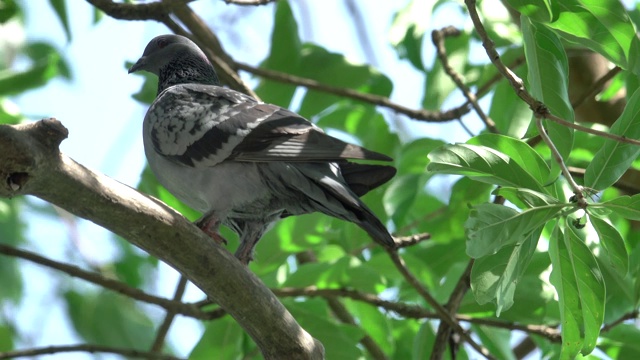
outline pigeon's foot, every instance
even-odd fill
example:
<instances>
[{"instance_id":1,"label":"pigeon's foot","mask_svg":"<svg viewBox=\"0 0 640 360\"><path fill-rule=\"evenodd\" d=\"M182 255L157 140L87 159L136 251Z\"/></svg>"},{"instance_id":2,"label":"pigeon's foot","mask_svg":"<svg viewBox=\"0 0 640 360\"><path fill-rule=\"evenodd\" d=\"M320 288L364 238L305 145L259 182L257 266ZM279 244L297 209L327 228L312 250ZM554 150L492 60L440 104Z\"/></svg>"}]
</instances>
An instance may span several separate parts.
<instances>
[{"instance_id":1,"label":"pigeon's foot","mask_svg":"<svg viewBox=\"0 0 640 360\"><path fill-rule=\"evenodd\" d=\"M206 234L220 245L227 245L228 243L226 239L219 233L220 220L213 216L204 217L196 221L195 224L199 228Z\"/></svg>"},{"instance_id":2,"label":"pigeon's foot","mask_svg":"<svg viewBox=\"0 0 640 360\"><path fill-rule=\"evenodd\" d=\"M243 264L248 267L249 262L253 260L253 248L249 248L243 247L242 246L236 251L235 255L238 260Z\"/></svg>"}]
</instances>

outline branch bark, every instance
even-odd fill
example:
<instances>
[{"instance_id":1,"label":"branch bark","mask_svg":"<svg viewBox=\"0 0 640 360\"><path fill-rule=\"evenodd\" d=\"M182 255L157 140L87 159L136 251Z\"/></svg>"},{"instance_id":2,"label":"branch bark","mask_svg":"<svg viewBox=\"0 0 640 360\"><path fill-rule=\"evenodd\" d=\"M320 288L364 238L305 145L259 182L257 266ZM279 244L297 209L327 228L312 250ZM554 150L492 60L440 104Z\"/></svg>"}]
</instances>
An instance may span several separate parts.
<instances>
[{"instance_id":1,"label":"branch bark","mask_svg":"<svg viewBox=\"0 0 640 360\"><path fill-rule=\"evenodd\" d=\"M56 119L47 119L34 123L14 126L0 125L0 197L12 197L22 195L33 195L106 228L167 263L183 274L233 317L253 339L261 350L265 359L323 359L324 351L322 344L313 338L301 327L267 287L231 254L213 241L181 215L161 202L103 175L91 171L59 152L58 146L68 134L67 129Z\"/></svg>"}]
</instances>

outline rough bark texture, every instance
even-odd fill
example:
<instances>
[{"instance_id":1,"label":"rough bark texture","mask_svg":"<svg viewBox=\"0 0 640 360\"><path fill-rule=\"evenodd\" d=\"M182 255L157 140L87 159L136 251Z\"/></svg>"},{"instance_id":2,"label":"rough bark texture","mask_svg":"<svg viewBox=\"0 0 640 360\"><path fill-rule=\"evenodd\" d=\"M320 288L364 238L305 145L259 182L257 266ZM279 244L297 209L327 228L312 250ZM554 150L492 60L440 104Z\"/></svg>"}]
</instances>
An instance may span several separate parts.
<instances>
[{"instance_id":1,"label":"rough bark texture","mask_svg":"<svg viewBox=\"0 0 640 360\"><path fill-rule=\"evenodd\" d=\"M322 344L305 332L269 289L231 254L208 237L181 215L161 202L103 175L91 171L59 152L58 145L68 134L67 129L55 119L47 119L35 123L14 126L0 125L0 196L9 198L21 195L34 195L108 229L169 264L189 279L232 316L256 342L266 359L322 359L324 352Z\"/></svg>"}]
</instances>

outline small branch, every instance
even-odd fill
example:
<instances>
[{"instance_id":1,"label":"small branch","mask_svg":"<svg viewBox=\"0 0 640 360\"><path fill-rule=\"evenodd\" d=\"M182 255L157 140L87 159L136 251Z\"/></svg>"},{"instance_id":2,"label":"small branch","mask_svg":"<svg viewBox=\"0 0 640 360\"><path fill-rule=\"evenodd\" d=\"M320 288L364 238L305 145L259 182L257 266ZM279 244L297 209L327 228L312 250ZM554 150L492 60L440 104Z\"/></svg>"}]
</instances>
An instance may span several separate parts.
<instances>
[{"instance_id":1,"label":"small branch","mask_svg":"<svg viewBox=\"0 0 640 360\"><path fill-rule=\"evenodd\" d=\"M396 244L398 249L412 246L417 244L423 241L431 239L431 233L420 233L422 234L417 234L405 236L394 236L394 240Z\"/></svg>"},{"instance_id":2,"label":"small branch","mask_svg":"<svg viewBox=\"0 0 640 360\"><path fill-rule=\"evenodd\" d=\"M604 87L607 82L614 78L617 74L621 72L622 68L615 66L598 80L592 84L593 85L578 97L571 103L572 108L575 109L581 105L588 99L592 98L598 94Z\"/></svg>"},{"instance_id":3,"label":"small branch","mask_svg":"<svg viewBox=\"0 0 640 360\"><path fill-rule=\"evenodd\" d=\"M140 351L132 349L111 347L107 346L86 344L80 344L78 345L74 345L52 346L20 350L11 351L0 353L0 359L13 359L21 357L33 357L43 355L47 355L72 352L103 353L115 354L130 358L154 359L165 360L179 360L182 359L174 356L150 352Z\"/></svg>"},{"instance_id":4,"label":"small branch","mask_svg":"<svg viewBox=\"0 0 640 360\"><path fill-rule=\"evenodd\" d=\"M178 302L172 301L168 299L151 295L143 291L116 280L107 278L100 274L84 270L76 266L66 264L49 259L28 251L18 249L4 244L0 244L0 254L12 256L33 262L84 280L119 293L136 300L160 306L168 311L185 315L200 319L207 318L207 314L203 312L195 306Z\"/></svg>"},{"instance_id":5,"label":"small branch","mask_svg":"<svg viewBox=\"0 0 640 360\"><path fill-rule=\"evenodd\" d=\"M487 359L495 359L486 348L474 341L470 336L460 325L455 318L450 315L445 308L440 305L428 292L426 288L422 285L414 275L410 273L403 260L399 255L397 251L387 250L392 261L398 270L409 284L417 290L417 291L423 298L436 312L441 320L445 322L465 341L472 347Z\"/></svg>"},{"instance_id":6,"label":"small branch","mask_svg":"<svg viewBox=\"0 0 640 360\"><path fill-rule=\"evenodd\" d=\"M546 131L543 126L541 118L536 116L535 119L536 126L538 129L540 136L550 149L552 155L554 159L559 165L564 176L567 181L572 189L576 197L578 206L583 209L586 209L587 205L586 199L584 195L584 188L576 183L568 169L561 155L555 146L553 142L546 133Z\"/></svg>"},{"instance_id":7,"label":"small branch","mask_svg":"<svg viewBox=\"0 0 640 360\"><path fill-rule=\"evenodd\" d=\"M278 0L223 0L225 3L243 6L252 6L265 5L272 2L276 2Z\"/></svg>"},{"instance_id":8,"label":"small branch","mask_svg":"<svg viewBox=\"0 0 640 360\"><path fill-rule=\"evenodd\" d=\"M341 322L355 326L359 326L353 317L346 308L340 301L340 300L334 297L326 297L327 302L333 313ZM388 358L377 343L367 333L366 329L364 329L365 336L359 341L369 353L374 360L387 360Z\"/></svg>"},{"instance_id":9,"label":"small branch","mask_svg":"<svg viewBox=\"0 0 640 360\"><path fill-rule=\"evenodd\" d=\"M234 62L234 66L241 70L245 71L258 76L288 84L303 86L310 89L317 90L362 101L376 105L382 106L393 110L416 120L421 120L431 122L443 122L455 120L465 114L469 111L466 105L443 112L436 112L423 109L412 109L393 102L388 97L372 94L364 93L348 88L342 88L329 85L323 84L314 80L280 72L262 68L255 67L244 63Z\"/></svg>"},{"instance_id":10,"label":"small branch","mask_svg":"<svg viewBox=\"0 0 640 360\"><path fill-rule=\"evenodd\" d=\"M155 20L161 22L166 16L172 12L175 7L192 1L194 0L168 0L145 3L129 4L131 3L117 3L110 0L86 0L86 1L106 14L116 19L127 20Z\"/></svg>"},{"instance_id":11,"label":"small branch","mask_svg":"<svg viewBox=\"0 0 640 360\"><path fill-rule=\"evenodd\" d=\"M445 71L463 93L476 112L489 130L494 133L499 133L495 125L495 123L482 109L477 102L477 98L466 85L460 75L453 69L449 63L444 42L445 37L456 37L460 35L460 31L451 25L440 30L434 30L432 33L432 41L435 47L436 47L437 55Z\"/></svg>"},{"instance_id":12,"label":"small branch","mask_svg":"<svg viewBox=\"0 0 640 360\"><path fill-rule=\"evenodd\" d=\"M175 311L168 311L162 323L157 332L154 342L150 348L150 352L154 352L156 353L161 352L166 336L171 325L175 317L176 313ZM182 297L186 288L188 280L184 275L181 275L175 291L173 297L173 301L177 302L181 302Z\"/></svg>"},{"instance_id":13,"label":"small branch","mask_svg":"<svg viewBox=\"0 0 640 360\"><path fill-rule=\"evenodd\" d=\"M546 119L576 130L616 141L640 146L640 140L633 139L622 136L615 135L610 133L589 128L567 121L554 115L550 113L548 113L542 116Z\"/></svg>"},{"instance_id":14,"label":"small branch","mask_svg":"<svg viewBox=\"0 0 640 360\"><path fill-rule=\"evenodd\" d=\"M446 310L454 317L458 310L463 298L469 287L469 279L472 268L473 267L474 259L470 259L468 264L451 294L446 305ZM451 327L443 321L439 325L434 346L431 357L431 359L442 359L444 355L447 342L451 335Z\"/></svg>"},{"instance_id":15,"label":"small branch","mask_svg":"<svg viewBox=\"0 0 640 360\"><path fill-rule=\"evenodd\" d=\"M330 298L333 297L344 297L363 302L383 309L387 311L391 311L404 318L419 319L441 319L440 315L434 312L428 311L424 308L420 306L403 302L384 300L375 295L361 292L356 290L348 289L319 289L315 287L308 287L304 288L290 288L272 289L273 293L280 297L297 297L301 296ZM560 333L557 327L542 325L526 325L486 318L477 318L465 315L458 314L452 315L456 320L473 324L484 325L512 330L519 330L524 332L542 336L554 342L559 341L560 337ZM194 306L200 303L195 303Z\"/></svg>"},{"instance_id":16,"label":"small branch","mask_svg":"<svg viewBox=\"0 0 640 360\"><path fill-rule=\"evenodd\" d=\"M623 315L618 319L608 324L604 325L602 329L601 328L601 333L604 333L609 331L612 329L616 326L628 320L637 319L639 315L639 311L638 310L634 310Z\"/></svg>"}]
</instances>

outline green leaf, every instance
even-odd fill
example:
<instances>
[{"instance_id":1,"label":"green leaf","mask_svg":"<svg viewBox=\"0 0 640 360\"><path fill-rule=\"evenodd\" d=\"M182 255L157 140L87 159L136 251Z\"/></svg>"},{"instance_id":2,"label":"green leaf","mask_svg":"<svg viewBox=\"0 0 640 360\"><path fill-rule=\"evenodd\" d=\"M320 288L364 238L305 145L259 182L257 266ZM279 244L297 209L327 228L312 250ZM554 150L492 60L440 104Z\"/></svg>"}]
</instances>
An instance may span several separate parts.
<instances>
[{"instance_id":1,"label":"green leaf","mask_svg":"<svg viewBox=\"0 0 640 360\"><path fill-rule=\"evenodd\" d=\"M610 210L614 212L620 216L630 220L640 221L640 194L637 194L633 196L622 196L603 203L597 204L591 204L590 206L596 208L594 209L602 208Z\"/></svg>"},{"instance_id":2,"label":"green leaf","mask_svg":"<svg viewBox=\"0 0 640 360\"><path fill-rule=\"evenodd\" d=\"M11 327L4 325L0 323L0 353L9 351L14 348L14 332Z\"/></svg>"},{"instance_id":3,"label":"green leaf","mask_svg":"<svg viewBox=\"0 0 640 360\"><path fill-rule=\"evenodd\" d=\"M384 96L389 96L393 86L390 80L371 66L353 63L341 54L330 52L319 46L311 44L304 44L299 70L294 74L336 87L355 89L362 92L371 93ZM317 90L309 89L306 93L298 112L303 116L310 118L320 113L329 107L343 100L342 96L335 95Z\"/></svg>"},{"instance_id":4,"label":"green leaf","mask_svg":"<svg viewBox=\"0 0 640 360\"><path fill-rule=\"evenodd\" d=\"M542 101L554 115L570 122L574 122L574 113L568 95L568 76L569 72L567 56L559 39L555 33L539 23L534 22L526 16L521 16L521 23L524 39L525 54L528 66L528 79L531 93L536 99ZM573 146L573 130L565 126L552 122L546 122L546 128L549 136L564 160L568 158ZM556 162L552 162L552 170L548 182L554 181L561 171Z\"/></svg>"},{"instance_id":5,"label":"green leaf","mask_svg":"<svg viewBox=\"0 0 640 360\"><path fill-rule=\"evenodd\" d=\"M402 223L404 218L420 194L424 193L424 186L429 177L422 174L408 174L401 176L397 176L387 189L384 195L383 200L385 212L390 215L395 223Z\"/></svg>"},{"instance_id":6,"label":"green leaf","mask_svg":"<svg viewBox=\"0 0 640 360\"><path fill-rule=\"evenodd\" d=\"M431 152L428 156L431 161L427 167L428 171L434 173L456 174L470 177L474 180L502 186L530 188L539 192L544 192L542 185L526 170L521 167L517 162L501 152L487 147L468 144L454 144L443 146Z\"/></svg>"},{"instance_id":7,"label":"green leaf","mask_svg":"<svg viewBox=\"0 0 640 360\"><path fill-rule=\"evenodd\" d=\"M467 141L468 144L484 146L494 149L506 155L527 171L527 173L534 177L538 183L543 184L549 177L549 167L539 154L525 142L514 138L502 135L486 133L472 138Z\"/></svg>"},{"instance_id":8,"label":"green leaf","mask_svg":"<svg viewBox=\"0 0 640 360\"><path fill-rule=\"evenodd\" d=\"M0 4L2 6L0 9L0 24L4 24L9 20L13 18L20 13L20 9L15 1L16 0L3 0Z\"/></svg>"},{"instance_id":9,"label":"green leaf","mask_svg":"<svg viewBox=\"0 0 640 360\"><path fill-rule=\"evenodd\" d=\"M614 184L628 169L640 153L640 147L632 144L619 142L607 138L602 146L586 169L584 178L585 186L598 190L604 189ZM628 102L622 114L611 127L610 133L632 139L640 139L640 89L636 91Z\"/></svg>"},{"instance_id":10,"label":"green leaf","mask_svg":"<svg viewBox=\"0 0 640 360\"><path fill-rule=\"evenodd\" d=\"M206 360L215 358L222 359L242 359L243 349L243 330L234 319L229 316L226 316L206 324L205 330L199 341L192 350L188 357L189 359L198 360Z\"/></svg>"},{"instance_id":11,"label":"green leaf","mask_svg":"<svg viewBox=\"0 0 640 360\"><path fill-rule=\"evenodd\" d=\"M355 326L335 323L330 320L329 310L324 300L316 299L309 299L304 301L282 301L287 308L304 329L308 331L313 337L321 341L325 347L325 355L327 359L357 359L362 357L362 351L358 348L358 344L364 335L363 330Z\"/></svg>"},{"instance_id":12,"label":"green leaf","mask_svg":"<svg viewBox=\"0 0 640 360\"><path fill-rule=\"evenodd\" d=\"M549 251L553 268L550 278L552 284L558 293L562 325L562 342L561 359L572 359L580 352L585 355L590 353L595 347L604 316L605 285L598 265L592 253L586 245L574 231L571 225L567 225L564 235L558 224L550 240Z\"/></svg>"},{"instance_id":13,"label":"green leaf","mask_svg":"<svg viewBox=\"0 0 640 360\"><path fill-rule=\"evenodd\" d=\"M494 120L497 128L503 134L517 138L522 138L526 135L527 130L531 123L531 110L529 106L519 98L511 85L506 81L501 81L495 86L489 113L489 117ZM526 76L526 72L524 75L520 73L521 68L517 68L516 72L521 78Z\"/></svg>"},{"instance_id":14,"label":"green leaf","mask_svg":"<svg viewBox=\"0 0 640 360\"><path fill-rule=\"evenodd\" d=\"M62 25L68 42L71 41L71 33L68 14L67 5L66 0L49 0L50 5L51 5L59 19Z\"/></svg>"},{"instance_id":15,"label":"green leaf","mask_svg":"<svg viewBox=\"0 0 640 360\"><path fill-rule=\"evenodd\" d=\"M13 95L25 92L27 90L43 86L50 80L59 74L59 68L58 64L61 57L57 54L51 54L49 56L33 63L27 70L15 72L6 69L0 72L0 96L9 95Z\"/></svg>"},{"instance_id":16,"label":"green leaf","mask_svg":"<svg viewBox=\"0 0 640 360\"><path fill-rule=\"evenodd\" d=\"M638 60L640 53L640 43L636 35L636 31L622 3L617 0L557 0L558 15L554 16L556 20L546 25L555 30L570 42L576 43L598 52L611 61L622 68L628 70L636 75L640 75L640 64Z\"/></svg>"},{"instance_id":17,"label":"green leaf","mask_svg":"<svg viewBox=\"0 0 640 360\"><path fill-rule=\"evenodd\" d=\"M541 227L551 220L558 216L566 205L562 204L543 206L519 212L506 206L488 203L474 206L465 225L467 236L467 254L475 259L495 253L502 247L513 244L520 244Z\"/></svg>"},{"instance_id":18,"label":"green leaf","mask_svg":"<svg viewBox=\"0 0 640 360\"><path fill-rule=\"evenodd\" d=\"M504 187L500 187L493 191L494 196L495 195L503 196L507 200L519 207L521 209L531 208L549 205L558 204L559 200L551 196L528 189Z\"/></svg>"},{"instance_id":19,"label":"green leaf","mask_svg":"<svg viewBox=\"0 0 640 360\"><path fill-rule=\"evenodd\" d=\"M598 348L613 359L635 359L640 358L640 330L636 325L630 324L619 324L606 333L603 333L598 344Z\"/></svg>"},{"instance_id":20,"label":"green leaf","mask_svg":"<svg viewBox=\"0 0 640 360\"><path fill-rule=\"evenodd\" d=\"M480 304L484 304L494 300L496 304L496 316L500 316L500 313L509 309L513 304L513 299L516 287L523 275L534 253L543 227L539 227L520 244L504 247L494 254L476 259L473 266L471 276L471 288L474 294L476 301Z\"/></svg>"},{"instance_id":21,"label":"green leaf","mask_svg":"<svg viewBox=\"0 0 640 360\"><path fill-rule=\"evenodd\" d=\"M510 360L515 360L516 356L511 348L511 331L507 329L502 329L488 326L478 325L473 325L473 328L481 340L483 345L488 349L491 354L499 359Z\"/></svg>"},{"instance_id":22,"label":"green leaf","mask_svg":"<svg viewBox=\"0 0 640 360\"><path fill-rule=\"evenodd\" d=\"M434 57L434 63L429 71L426 72L426 77L424 94L422 102L422 106L426 109L433 110L439 110L445 100L458 87L445 72L441 62L437 57ZM445 41L445 47L449 65L458 73L463 73L468 64L469 59L470 33L463 33L456 37L448 37Z\"/></svg>"},{"instance_id":23,"label":"green leaf","mask_svg":"<svg viewBox=\"0 0 640 360\"><path fill-rule=\"evenodd\" d=\"M274 26L271 37L271 49L269 55L260 66L267 69L296 74L300 66L302 44L298 34L298 26L288 1L279 1L275 7ZM296 89L295 85L286 84L266 79L261 79L259 84L255 90L256 94L265 102L275 104L283 107L288 108L292 98Z\"/></svg>"},{"instance_id":24,"label":"green leaf","mask_svg":"<svg viewBox=\"0 0 640 360\"><path fill-rule=\"evenodd\" d=\"M600 257L604 258L608 266L614 270L620 277L625 277L628 271L629 257L623 239L618 230L607 222L595 216L590 216L589 219L599 238L602 251Z\"/></svg>"},{"instance_id":25,"label":"green leaf","mask_svg":"<svg viewBox=\"0 0 640 360\"><path fill-rule=\"evenodd\" d=\"M518 10L521 14L541 22L547 21L551 21L555 12L552 8L552 0L540 0L536 1L526 0L507 0L507 3L513 8Z\"/></svg>"},{"instance_id":26,"label":"green leaf","mask_svg":"<svg viewBox=\"0 0 640 360\"><path fill-rule=\"evenodd\" d=\"M434 6L437 1L430 0L426 1L418 0L413 0L408 2L406 6L397 12L394 17L389 33L389 41L396 50L401 59L408 59L415 68L419 70L424 70L424 66L422 60L422 47L425 30L427 29L427 24L424 20L430 17Z\"/></svg>"},{"instance_id":27,"label":"green leaf","mask_svg":"<svg viewBox=\"0 0 640 360\"><path fill-rule=\"evenodd\" d=\"M151 346L154 335L154 329L153 324L146 314L140 310L132 299L107 291L82 293L72 290L63 293L67 304L67 311L75 329L87 342L109 346L139 349L147 349Z\"/></svg>"}]
</instances>

